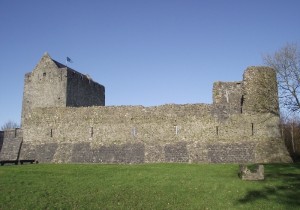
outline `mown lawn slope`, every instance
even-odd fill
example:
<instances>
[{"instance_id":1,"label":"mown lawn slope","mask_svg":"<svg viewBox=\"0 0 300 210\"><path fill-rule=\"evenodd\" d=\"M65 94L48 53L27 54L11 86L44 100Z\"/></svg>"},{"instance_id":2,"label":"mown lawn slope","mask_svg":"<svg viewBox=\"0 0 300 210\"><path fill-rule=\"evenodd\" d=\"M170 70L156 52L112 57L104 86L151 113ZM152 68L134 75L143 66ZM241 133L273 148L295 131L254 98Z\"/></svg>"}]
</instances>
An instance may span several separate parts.
<instances>
[{"instance_id":1,"label":"mown lawn slope","mask_svg":"<svg viewBox=\"0 0 300 210\"><path fill-rule=\"evenodd\" d=\"M300 164L271 164L265 165L266 181L243 181L238 178L238 164L159 164L125 165L77 164L35 164L37 165L9 166L0 166L0 209L130 209L249 209L300 209Z\"/></svg>"}]
</instances>

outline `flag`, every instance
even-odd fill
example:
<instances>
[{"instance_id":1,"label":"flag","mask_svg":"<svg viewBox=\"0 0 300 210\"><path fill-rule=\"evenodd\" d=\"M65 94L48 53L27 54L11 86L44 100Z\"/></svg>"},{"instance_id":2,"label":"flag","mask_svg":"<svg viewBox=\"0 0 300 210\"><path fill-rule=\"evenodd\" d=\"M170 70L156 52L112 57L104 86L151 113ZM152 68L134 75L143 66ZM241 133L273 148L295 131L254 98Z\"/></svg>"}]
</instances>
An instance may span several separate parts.
<instances>
[{"instance_id":1,"label":"flag","mask_svg":"<svg viewBox=\"0 0 300 210\"><path fill-rule=\"evenodd\" d=\"M67 57L66 60L67 62L72 63L74 62L70 59L72 58Z\"/></svg>"}]
</instances>

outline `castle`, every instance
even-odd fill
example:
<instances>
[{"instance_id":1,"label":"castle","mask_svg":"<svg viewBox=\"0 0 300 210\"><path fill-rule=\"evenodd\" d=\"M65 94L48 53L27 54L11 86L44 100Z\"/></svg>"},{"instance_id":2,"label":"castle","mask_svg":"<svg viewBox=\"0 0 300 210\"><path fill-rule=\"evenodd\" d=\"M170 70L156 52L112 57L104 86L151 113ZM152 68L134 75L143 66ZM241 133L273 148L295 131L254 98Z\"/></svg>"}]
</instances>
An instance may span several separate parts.
<instances>
[{"instance_id":1,"label":"castle","mask_svg":"<svg viewBox=\"0 0 300 210\"><path fill-rule=\"evenodd\" d=\"M105 87L91 80L89 76L80 73L54 60L46 53L32 72L25 75L25 80L22 111L22 128L13 130L0 132L0 161L35 160L42 162L65 163L73 162L80 163L153 163L164 162L213 163L251 163L290 162L291 160L278 129L279 115L277 84L275 71L268 67L250 67L245 70L242 82L215 82L213 88L213 104L191 104L179 105L171 104L153 107L133 106L105 106Z\"/></svg>"}]
</instances>

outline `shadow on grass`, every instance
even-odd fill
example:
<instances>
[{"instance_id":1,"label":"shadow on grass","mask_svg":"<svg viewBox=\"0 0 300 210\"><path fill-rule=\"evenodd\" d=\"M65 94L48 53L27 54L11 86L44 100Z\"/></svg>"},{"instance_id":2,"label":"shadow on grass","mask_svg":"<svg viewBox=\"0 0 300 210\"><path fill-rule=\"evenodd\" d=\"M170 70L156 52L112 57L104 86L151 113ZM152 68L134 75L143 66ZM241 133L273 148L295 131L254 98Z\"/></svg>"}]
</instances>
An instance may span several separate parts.
<instances>
[{"instance_id":1,"label":"shadow on grass","mask_svg":"<svg viewBox=\"0 0 300 210\"><path fill-rule=\"evenodd\" d=\"M300 207L300 163L296 164L274 164L265 166L265 182L261 182L267 185L260 190L252 190L248 191L244 198L237 201L243 204L243 203L247 203L254 202L258 200L262 200L264 199L272 202L279 203L288 207Z\"/></svg>"}]
</instances>

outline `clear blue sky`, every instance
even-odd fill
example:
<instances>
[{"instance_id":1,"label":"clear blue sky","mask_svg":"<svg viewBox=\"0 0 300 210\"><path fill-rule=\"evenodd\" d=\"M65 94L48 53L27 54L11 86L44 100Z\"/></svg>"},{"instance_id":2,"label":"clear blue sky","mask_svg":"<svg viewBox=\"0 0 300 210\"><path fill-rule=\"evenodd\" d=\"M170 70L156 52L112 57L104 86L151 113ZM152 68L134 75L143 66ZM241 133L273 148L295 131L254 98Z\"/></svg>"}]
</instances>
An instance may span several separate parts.
<instances>
[{"instance_id":1,"label":"clear blue sky","mask_svg":"<svg viewBox=\"0 0 300 210\"><path fill-rule=\"evenodd\" d=\"M242 75L247 66L256 65L262 65L262 54L271 53L283 46L288 42L300 43L300 0L182 0L55 0L48 1L34 0L0 0L0 89L1 93L0 106L0 126L9 120L19 123L21 112L24 74L33 70L46 50L57 61L64 63L67 56L75 62L69 66L81 72L89 74L93 79L106 87L106 105L139 105L150 106L171 103L181 104L190 103L212 103L212 86L214 81L238 81L242 79Z\"/></svg>"}]
</instances>

